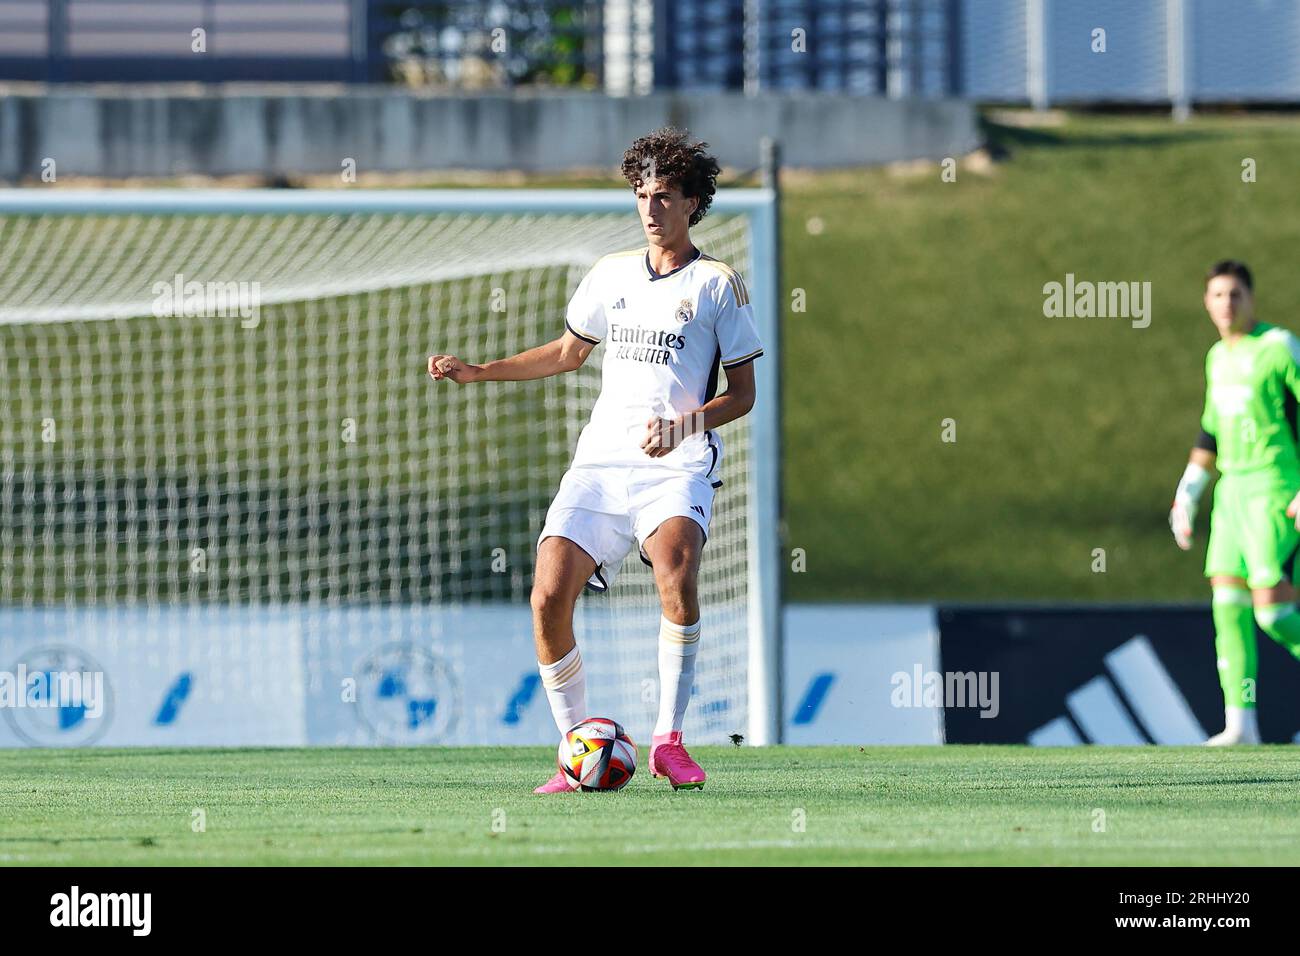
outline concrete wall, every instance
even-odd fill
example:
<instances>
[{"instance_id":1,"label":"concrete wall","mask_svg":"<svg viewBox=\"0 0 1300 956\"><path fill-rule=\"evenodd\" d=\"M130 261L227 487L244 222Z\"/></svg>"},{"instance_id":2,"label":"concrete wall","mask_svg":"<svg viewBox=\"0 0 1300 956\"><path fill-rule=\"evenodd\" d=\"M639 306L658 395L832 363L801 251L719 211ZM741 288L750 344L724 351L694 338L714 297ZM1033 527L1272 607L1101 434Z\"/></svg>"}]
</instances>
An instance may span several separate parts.
<instances>
[{"instance_id":1,"label":"concrete wall","mask_svg":"<svg viewBox=\"0 0 1300 956\"><path fill-rule=\"evenodd\" d=\"M750 169L758 164L758 139L771 134L782 143L786 166L833 167L960 155L978 146L974 107L963 101L898 101L827 94L774 95L749 98L739 94L665 94L628 98L580 93L436 96L382 88L345 90L335 87L224 89L94 87L0 87L0 179L39 178L43 158L54 158L59 176L117 177L204 174L339 172L344 158L354 158L359 172L465 168L542 171L616 166L627 143L664 123L682 125L712 144L724 165Z\"/></svg>"}]
</instances>

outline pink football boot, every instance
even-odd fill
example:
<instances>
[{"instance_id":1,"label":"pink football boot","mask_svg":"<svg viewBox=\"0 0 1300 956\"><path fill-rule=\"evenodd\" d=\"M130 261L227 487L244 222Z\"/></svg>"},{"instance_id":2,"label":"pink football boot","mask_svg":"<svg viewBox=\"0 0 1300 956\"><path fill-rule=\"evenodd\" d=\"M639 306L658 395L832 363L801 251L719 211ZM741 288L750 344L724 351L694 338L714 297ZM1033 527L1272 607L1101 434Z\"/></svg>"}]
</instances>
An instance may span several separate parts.
<instances>
[{"instance_id":1,"label":"pink football boot","mask_svg":"<svg viewBox=\"0 0 1300 956\"><path fill-rule=\"evenodd\" d=\"M667 734L653 736L649 761L649 767L654 777L667 776L674 789L702 789L706 778L705 773L689 755L682 744L682 735L680 731L674 731Z\"/></svg>"},{"instance_id":2,"label":"pink football boot","mask_svg":"<svg viewBox=\"0 0 1300 956\"><path fill-rule=\"evenodd\" d=\"M534 794L545 794L563 792L571 792L573 789L569 784L563 772L557 770L556 774L548 781L544 784L534 789Z\"/></svg>"}]
</instances>

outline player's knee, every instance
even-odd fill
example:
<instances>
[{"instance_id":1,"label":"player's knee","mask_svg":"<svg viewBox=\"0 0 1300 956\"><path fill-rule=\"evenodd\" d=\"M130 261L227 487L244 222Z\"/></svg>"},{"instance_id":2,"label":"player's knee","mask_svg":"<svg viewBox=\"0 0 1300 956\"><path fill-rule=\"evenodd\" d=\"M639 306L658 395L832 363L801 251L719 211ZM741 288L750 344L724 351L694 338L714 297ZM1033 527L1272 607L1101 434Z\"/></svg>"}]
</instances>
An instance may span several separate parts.
<instances>
[{"instance_id":1,"label":"player's knee","mask_svg":"<svg viewBox=\"0 0 1300 956\"><path fill-rule=\"evenodd\" d=\"M539 618L547 620L562 616L571 611L574 602L557 587L543 582L539 582L534 584L531 594L530 602L534 615Z\"/></svg>"},{"instance_id":2,"label":"player's knee","mask_svg":"<svg viewBox=\"0 0 1300 956\"><path fill-rule=\"evenodd\" d=\"M1297 612L1293 604L1277 602L1255 607L1254 611L1255 621L1262 630L1271 637L1278 639L1280 634L1278 626L1279 621Z\"/></svg>"}]
</instances>

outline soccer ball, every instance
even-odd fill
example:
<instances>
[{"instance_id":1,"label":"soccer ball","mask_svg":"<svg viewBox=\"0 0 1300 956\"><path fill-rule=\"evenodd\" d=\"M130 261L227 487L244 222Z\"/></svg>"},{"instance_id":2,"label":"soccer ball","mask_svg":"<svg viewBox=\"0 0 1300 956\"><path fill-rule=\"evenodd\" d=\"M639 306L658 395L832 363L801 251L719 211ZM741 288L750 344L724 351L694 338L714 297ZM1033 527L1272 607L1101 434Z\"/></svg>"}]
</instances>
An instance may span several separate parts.
<instances>
[{"instance_id":1,"label":"soccer ball","mask_svg":"<svg viewBox=\"0 0 1300 956\"><path fill-rule=\"evenodd\" d=\"M559 746L558 765L571 787L585 791L606 791L619 790L627 784L634 774L637 758L635 745L619 723L609 718L589 718L576 724L564 734Z\"/></svg>"}]
</instances>

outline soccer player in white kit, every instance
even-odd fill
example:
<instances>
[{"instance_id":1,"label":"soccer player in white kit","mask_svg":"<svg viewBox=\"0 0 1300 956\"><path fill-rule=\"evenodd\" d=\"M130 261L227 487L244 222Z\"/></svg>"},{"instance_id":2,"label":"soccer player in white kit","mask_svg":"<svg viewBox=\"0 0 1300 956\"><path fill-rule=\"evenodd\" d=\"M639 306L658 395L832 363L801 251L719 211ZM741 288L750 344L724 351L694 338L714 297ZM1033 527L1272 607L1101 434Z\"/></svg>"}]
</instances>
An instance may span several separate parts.
<instances>
[{"instance_id":1,"label":"soccer player in white kit","mask_svg":"<svg viewBox=\"0 0 1300 956\"><path fill-rule=\"evenodd\" d=\"M763 355L745 285L739 273L693 246L688 229L702 219L711 204L720 167L701 142L692 143L684 132L666 127L638 140L623 154L622 173L633 189L648 247L604 256L585 276L568 304L564 334L549 343L501 360L475 366L445 354L429 356L429 375L458 383L531 380L578 369L598 343L605 343L601 391L547 515L539 540L531 600L538 667L560 734L587 717L583 665L573 630L574 607L584 586L607 590L634 545L652 568L662 607L659 637L660 706L648 762L653 775L666 777L675 789L702 788L706 775L684 748L681 735L701 634L697 581L724 449L716 429L749 413L755 400L753 360ZM572 789L559 771L535 793L563 792ZM726 369L727 391L716 395L719 367Z\"/></svg>"}]
</instances>

